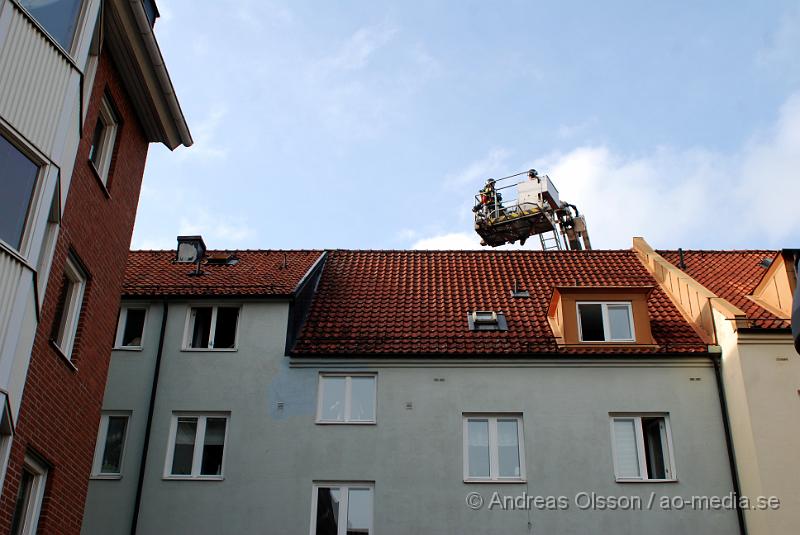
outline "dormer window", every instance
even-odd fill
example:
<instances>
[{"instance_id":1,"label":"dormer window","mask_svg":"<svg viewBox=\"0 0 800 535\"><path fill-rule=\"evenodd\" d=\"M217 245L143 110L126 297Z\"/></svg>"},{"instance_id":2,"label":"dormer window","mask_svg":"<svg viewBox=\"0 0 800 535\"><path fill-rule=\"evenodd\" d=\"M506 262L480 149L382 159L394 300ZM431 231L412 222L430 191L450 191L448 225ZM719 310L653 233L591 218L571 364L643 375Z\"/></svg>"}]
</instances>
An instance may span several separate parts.
<instances>
[{"instance_id":1,"label":"dormer window","mask_svg":"<svg viewBox=\"0 0 800 535\"><path fill-rule=\"evenodd\" d=\"M508 329L506 320L503 312L487 311L473 311L468 313L468 323L470 331L505 331Z\"/></svg>"},{"instance_id":2,"label":"dormer window","mask_svg":"<svg viewBox=\"0 0 800 535\"><path fill-rule=\"evenodd\" d=\"M632 307L630 302L577 302L577 309L579 333L581 342L635 342L634 333Z\"/></svg>"},{"instance_id":3,"label":"dormer window","mask_svg":"<svg viewBox=\"0 0 800 535\"><path fill-rule=\"evenodd\" d=\"M558 346L588 346L596 344L628 346L632 345L658 347L651 331L648 304L649 295L653 290L653 286L597 286L593 287L577 286L559 286L554 289L548 311L548 320Z\"/></svg>"}]
</instances>

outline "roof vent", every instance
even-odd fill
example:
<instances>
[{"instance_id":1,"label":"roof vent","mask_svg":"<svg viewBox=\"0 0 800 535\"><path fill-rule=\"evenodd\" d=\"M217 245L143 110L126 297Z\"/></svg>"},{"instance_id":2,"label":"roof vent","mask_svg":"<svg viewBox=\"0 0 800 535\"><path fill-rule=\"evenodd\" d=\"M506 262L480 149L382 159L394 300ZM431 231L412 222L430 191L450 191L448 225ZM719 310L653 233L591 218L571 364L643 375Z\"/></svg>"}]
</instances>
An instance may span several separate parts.
<instances>
[{"instance_id":1,"label":"roof vent","mask_svg":"<svg viewBox=\"0 0 800 535\"><path fill-rule=\"evenodd\" d=\"M508 329L506 320L503 312L485 311L473 311L467 313L468 319L468 323L470 331L505 331Z\"/></svg>"},{"instance_id":2,"label":"roof vent","mask_svg":"<svg viewBox=\"0 0 800 535\"><path fill-rule=\"evenodd\" d=\"M209 255L206 259L206 264L211 265L218 266L233 265L237 264L239 260L235 255L231 254L226 254L217 254Z\"/></svg>"},{"instance_id":3,"label":"roof vent","mask_svg":"<svg viewBox=\"0 0 800 535\"><path fill-rule=\"evenodd\" d=\"M511 290L511 298L529 298L530 294L528 290L523 289L519 287L515 279L513 288Z\"/></svg>"},{"instance_id":4,"label":"roof vent","mask_svg":"<svg viewBox=\"0 0 800 535\"><path fill-rule=\"evenodd\" d=\"M175 263L199 263L205 254L206 250L205 244L201 236L197 235L198 236L177 236L177 243L178 241Z\"/></svg>"}]
</instances>

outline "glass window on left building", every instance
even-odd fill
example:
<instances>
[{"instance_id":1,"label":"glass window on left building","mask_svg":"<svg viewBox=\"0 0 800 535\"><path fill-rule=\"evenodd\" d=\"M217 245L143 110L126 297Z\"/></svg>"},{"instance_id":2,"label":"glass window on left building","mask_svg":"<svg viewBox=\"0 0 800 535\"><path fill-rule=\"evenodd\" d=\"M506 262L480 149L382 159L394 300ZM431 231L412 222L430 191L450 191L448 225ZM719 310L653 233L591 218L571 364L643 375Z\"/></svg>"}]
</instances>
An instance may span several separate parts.
<instances>
[{"instance_id":1,"label":"glass window on left building","mask_svg":"<svg viewBox=\"0 0 800 535\"><path fill-rule=\"evenodd\" d=\"M35 194L37 179L41 168L4 137L0 134L0 167L3 171L3 178L0 182L0 239L7 245L17 251L21 250L29 211Z\"/></svg>"},{"instance_id":2,"label":"glass window on left building","mask_svg":"<svg viewBox=\"0 0 800 535\"><path fill-rule=\"evenodd\" d=\"M70 52L78 24L82 0L21 0L19 2L65 51Z\"/></svg>"}]
</instances>

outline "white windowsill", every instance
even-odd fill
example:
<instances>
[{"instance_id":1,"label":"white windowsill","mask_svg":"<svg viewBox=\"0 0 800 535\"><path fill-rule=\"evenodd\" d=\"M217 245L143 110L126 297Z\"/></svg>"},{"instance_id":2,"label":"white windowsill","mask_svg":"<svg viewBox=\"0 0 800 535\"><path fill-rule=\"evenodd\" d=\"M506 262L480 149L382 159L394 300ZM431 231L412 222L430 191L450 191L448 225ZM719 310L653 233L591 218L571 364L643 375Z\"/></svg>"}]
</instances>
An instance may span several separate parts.
<instances>
[{"instance_id":1,"label":"white windowsill","mask_svg":"<svg viewBox=\"0 0 800 535\"><path fill-rule=\"evenodd\" d=\"M527 483L527 479L514 479L510 478L494 479L485 479L466 478L462 481L469 484L478 483L488 483L492 484L505 483L518 484L523 483Z\"/></svg>"},{"instance_id":2,"label":"white windowsill","mask_svg":"<svg viewBox=\"0 0 800 535\"><path fill-rule=\"evenodd\" d=\"M142 351L144 347L140 346L116 346L112 348L112 350L117 351Z\"/></svg>"},{"instance_id":3,"label":"white windowsill","mask_svg":"<svg viewBox=\"0 0 800 535\"><path fill-rule=\"evenodd\" d=\"M679 481L676 479L638 479L620 478L616 478L616 483L676 483Z\"/></svg>"},{"instance_id":4,"label":"white windowsill","mask_svg":"<svg viewBox=\"0 0 800 535\"><path fill-rule=\"evenodd\" d=\"M122 474L92 474L90 478L92 480L122 480Z\"/></svg>"},{"instance_id":5,"label":"white windowsill","mask_svg":"<svg viewBox=\"0 0 800 535\"><path fill-rule=\"evenodd\" d=\"M222 481L225 479L224 476L178 476L171 475L167 476L162 476L162 480L167 481Z\"/></svg>"},{"instance_id":6,"label":"white windowsill","mask_svg":"<svg viewBox=\"0 0 800 535\"><path fill-rule=\"evenodd\" d=\"M336 421L316 420L315 423L322 425L375 425L378 423L375 421Z\"/></svg>"}]
</instances>

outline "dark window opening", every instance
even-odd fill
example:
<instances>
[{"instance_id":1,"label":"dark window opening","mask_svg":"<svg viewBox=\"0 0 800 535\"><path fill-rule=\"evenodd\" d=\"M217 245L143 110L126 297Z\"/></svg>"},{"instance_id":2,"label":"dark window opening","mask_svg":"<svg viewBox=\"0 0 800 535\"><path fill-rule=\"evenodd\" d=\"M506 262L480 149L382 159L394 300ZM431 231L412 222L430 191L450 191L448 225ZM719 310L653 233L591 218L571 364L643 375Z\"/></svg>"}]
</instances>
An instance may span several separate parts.
<instances>
[{"instance_id":1,"label":"dark window opening","mask_svg":"<svg viewBox=\"0 0 800 535\"><path fill-rule=\"evenodd\" d=\"M326 488L322 487L318 489L316 519L316 535L337 535L338 531L338 526L339 504L341 497L341 491L337 488Z\"/></svg>"},{"instance_id":2,"label":"dark window opening","mask_svg":"<svg viewBox=\"0 0 800 535\"><path fill-rule=\"evenodd\" d=\"M32 493L35 475L26 468L23 468L21 480L15 504L14 515L10 534L17 535L23 532L25 521L25 517L28 511Z\"/></svg>"},{"instance_id":3,"label":"dark window opening","mask_svg":"<svg viewBox=\"0 0 800 535\"><path fill-rule=\"evenodd\" d=\"M664 418L658 417L642 417L642 429L644 442L647 470L649 479L667 479L668 477L664 455L667 448L663 442L666 436Z\"/></svg>"},{"instance_id":4,"label":"dark window opening","mask_svg":"<svg viewBox=\"0 0 800 535\"><path fill-rule=\"evenodd\" d=\"M171 472L174 475L191 475L197 426L197 418L178 418L177 427L173 457Z\"/></svg>"},{"instance_id":5,"label":"dark window opening","mask_svg":"<svg viewBox=\"0 0 800 535\"><path fill-rule=\"evenodd\" d=\"M212 314L212 307L200 307L191 309L194 317L194 322L191 343L191 348L208 348L210 338Z\"/></svg>"},{"instance_id":6,"label":"dark window opening","mask_svg":"<svg viewBox=\"0 0 800 535\"><path fill-rule=\"evenodd\" d=\"M602 304L579 304L579 318L581 330L581 341L605 341L605 336L604 332L602 308Z\"/></svg>"},{"instance_id":7,"label":"dark window opening","mask_svg":"<svg viewBox=\"0 0 800 535\"><path fill-rule=\"evenodd\" d=\"M75 31L77 26L81 5L81 0L51 0L47 1L35 0L21 0L20 3L65 51L70 52Z\"/></svg>"},{"instance_id":8,"label":"dark window opening","mask_svg":"<svg viewBox=\"0 0 800 535\"><path fill-rule=\"evenodd\" d=\"M237 324L239 312L238 307L218 307L217 314L214 341L214 348L235 348Z\"/></svg>"},{"instance_id":9,"label":"dark window opening","mask_svg":"<svg viewBox=\"0 0 800 535\"><path fill-rule=\"evenodd\" d=\"M123 416L109 416L104 450L101 465L101 473L105 473L116 474L120 473L123 447L127 423L127 417Z\"/></svg>"},{"instance_id":10,"label":"dark window opening","mask_svg":"<svg viewBox=\"0 0 800 535\"><path fill-rule=\"evenodd\" d=\"M122 347L141 346L146 313L146 309L127 309L126 314L126 319L121 342Z\"/></svg>"},{"instance_id":11,"label":"dark window opening","mask_svg":"<svg viewBox=\"0 0 800 535\"><path fill-rule=\"evenodd\" d=\"M222 475L222 464L224 449L224 443L226 427L226 418L208 418L206 424L205 437L202 456L201 467L201 475Z\"/></svg>"},{"instance_id":12,"label":"dark window opening","mask_svg":"<svg viewBox=\"0 0 800 535\"><path fill-rule=\"evenodd\" d=\"M98 118L96 124L93 134L89 155L89 160L94 164L96 168L99 167L99 161L102 150L102 142L103 144L105 126L101 118Z\"/></svg>"}]
</instances>

